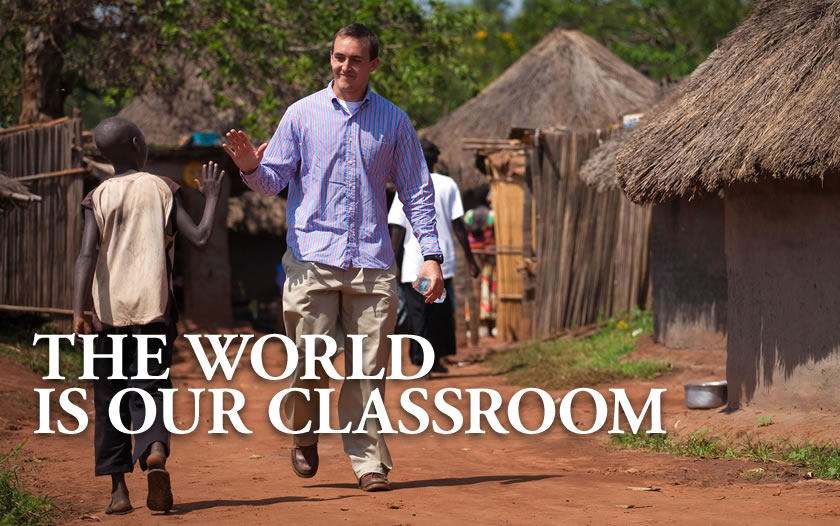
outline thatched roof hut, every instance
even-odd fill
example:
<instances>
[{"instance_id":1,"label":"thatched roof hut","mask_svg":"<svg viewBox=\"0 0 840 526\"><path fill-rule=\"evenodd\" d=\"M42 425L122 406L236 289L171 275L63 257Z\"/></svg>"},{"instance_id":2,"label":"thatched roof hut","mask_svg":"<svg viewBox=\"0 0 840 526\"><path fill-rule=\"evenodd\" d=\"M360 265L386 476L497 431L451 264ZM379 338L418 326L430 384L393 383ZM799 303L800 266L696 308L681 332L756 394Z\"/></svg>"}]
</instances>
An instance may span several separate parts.
<instances>
[{"instance_id":1,"label":"thatched roof hut","mask_svg":"<svg viewBox=\"0 0 840 526\"><path fill-rule=\"evenodd\" d=\"M707 192L715 192L732 184L771 179L820 179L826 172L840 169L840 123L838 77L840 62L840 2L833 0L811 0L796 2L770 0L757 4L752 15L726 38L695 74L688 78L682 97L635 136L617 157L618 175L625 192L636 202L660 202L676 196L692 197Z\"/></svg>"},{"instance_id":2,"label":"thatched roof hut","mask_svg":"<svg viewBox=\"0 0 840 526\"><path fill-rule=\"evenodd\" d=\"M40 201L41 197L29 192L25 186L4 174L0 171L0 214L13 207L25 206L34 201Z\"/></svg>"},{"instance_id":3,"label":"thatched roof hut","mask_svg":"<svg viewBox=\"0 0 840 526\"><path fill-rule=\"evenodd\" d=\"M181 72L182 78L173 92L166 92L150 89L134 99L119 112L119 116L135 122L143 132L148 144L159 146L174 146L180 144L183 138L195 132L217 132L221 136L235 124L237 115L235 111L230 109L219 112L215 105L216 95L208 81L202 77L200 68L196 65L179 59L176 70Z\"/></svg>"},{"instance_id":4,"label":"thatched roof hut","mask_svg":"<svg viewBox=\"0 0 840 526\"><path fill-rule=\"evenodd\" d=\"M727 282L724 242L723 201L715 194L702 199L689 200L677 198L671 202L656 204L652 210L650 228L650 252L651 293L654 321L654 340L672 349L720 349L726 346ZM684 88L684 81L667 87L664 99L648 112L640 122L615 132L593 152L581 168L579 176L584 183L595 188L599 192L620 191L615 165L617 155L643 127L644 123L666 110L678 99Z\"/></svg>"},{"instance_id":5,"label":"thatched roof hut","mask_svg":"<svg viewBox=\"0 0 840 526\"><path fill-rule=\"evenodd\" d=\"M840 240L836 232L840 211L836 205L840 195L840 142L838 138L840 91L836 76L840 68L840 0L768 0L757 5L753 14L722 42L697 75L692 75L680 100L637 132L617 157L618 180L629 196L639 203L684 200L723 190L726 268L728 284L727 343L727 378L729 385L729 406L735 408L747 403L764 409L833 409L840 394L840 328L835 321L840 310L840 279L835 270L840 255ZM705 250L706 239L698 238L699 250Z\"/></svg>"},{"instance_id":6,"label":"thatched roof hut","mask_svg":"<svg viewBox=\"0 0 840 526\"><path fill-rule=\"evenodd\" d=\"M659 91L656 84L622 61L593 39L578 31L557 29L545 37L475 97L419 134L436 143L441 151L441 158L464 190L483 182L483 178L474 166L474 153L462 150L462 138L500 139L507 138L512 127L588 129L603 128L616 121L623 114L641 111L647 108L656 100Z\"/></svg>"},{"instance_id":7,"label":"thatched roof hut","mask_svg":"<svg viewBox=\"0 0 840 526\"><path fill-rule=\"evenodd\" d=\"M723 219L723 202L716 194L702 199L689 200L677 198L668 203L660 203L653 206L650 229L652 302L654 318L654 340L672 349L713 349L724 348L726 344L727 289ZM600 192L620 190L615 167L616 156L645 125L641 122L633 126L617 131L595 150L581 168L579 176L584 183L595 188ZM704 244L698 244L697 239L702 239Z\"/></svg>"}]
</instances>

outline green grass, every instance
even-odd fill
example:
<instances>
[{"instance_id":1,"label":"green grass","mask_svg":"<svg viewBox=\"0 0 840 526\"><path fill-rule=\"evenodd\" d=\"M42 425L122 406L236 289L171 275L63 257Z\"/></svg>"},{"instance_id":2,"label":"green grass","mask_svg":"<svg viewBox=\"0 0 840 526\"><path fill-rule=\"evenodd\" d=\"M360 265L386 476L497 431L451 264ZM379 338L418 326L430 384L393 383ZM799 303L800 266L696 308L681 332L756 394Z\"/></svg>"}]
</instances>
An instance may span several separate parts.
<instances>
[{"instance_id":1,"label":"green grass","mask_svg":"<svg viewBox=\"0 0 840 526\"><path fill-rule=\"evenodd\" d=\"M710 436L707 430L698 430L684 438L668 438L664 435L633 434L629 433L610 435L613 447L643 449L683 456L715 458L740 458L762 463L783 463L806 469L816 478L823 478L840 480L840 450L835 443L819 444L812 441L804 444L793 443L789 441L772 442L757 440L748 435L736 444L722 438ZM741 475L746 479L761 479L764 475L766 470L749 470Z\"/></svg>"},{"instance_id":2,"label":"green grass","mask_svg":"<svg viewBox=\"0 0 840 526\"><path fill-rule=\"evenodd\" d=\"M19 453L24 444L23 442L4 456L0 457L0 525L40 526L51 524L53 515L58 510L50 497L34 495L28 491L24 483L20 480L19 473L24 470L29 460Z\"/></svg>"},{"instance_id":3,"label":"green grass","mask_svg":"<svg viewBox=\"0 0 840 526\"><path fill-rule=\"evenodd\" d=\"M710 438L704 429L693 433L683 440L676 440L668 438L662 434L652 434L640 433L636 434L628 433L612 435L613 444L619 447L641 449L645 449L682 456L711 457L726 456L726 449L721 440Z\"/></svg>"},{"instance_id":4,"label":"green grass","mask_svg":"<svg viewBox=\"0 0 840 526\"><path fill-rule=\"evenodd\" d=\"M5 356L18 362L42 376L46 376L48 372L48 346L45 341L39 342L38 346L33 346L34 334L54 334L61 333L54 324L44 317L32 315L14 315L6 313L0 313L0 356ZM62 340L60 356L60 374L65 376L68 383L78 384L78 377L82 375L83 357L79 349L73 346L68 342Z\"/></svg>"},{"instance_id":5,"label":"green grass","mask_svg":"<svg viewBox=\"0 0 840 526\"><path fill-rule=\"evenodd\" d=\"M743 446L738 451L739 455L756 462L767 463L774 459L777 454L776 447L770 443L759 440L755 440L749 435L747 435L744 440Z\"/></svg>"},{"instance_id":6,"label":"green grass","mask_svg":"<svg viewBox=\"0 0 840 526\"><path fill-rule=\"evenodd\" d=\"M809 468L813 473L815 477L822 478L830 478L840 480L840 449L834 444L816 444L813 440L805 444L800 444L786 443L784 451L782 456L782 460L801 467Z\"/></svg>"},{"instance_id":7,"label":"green grass","mask_svg":"<svg viewBox=\"0 0 840 526\"><path fill-rule=\"evenodd\" d=\"M576 339L560 339L499 354L490 358L488 364L495 373L506 375L510 383L533 386L544 389L560 389L587 386L629 378L651 379L669 367L666 363L657 361L624 361L625 357L635 348L639 336L652 333L652 315L648 312L636 311L621 319L611 319L603 329L593 336Z\"/></svg>"}]
</instances>

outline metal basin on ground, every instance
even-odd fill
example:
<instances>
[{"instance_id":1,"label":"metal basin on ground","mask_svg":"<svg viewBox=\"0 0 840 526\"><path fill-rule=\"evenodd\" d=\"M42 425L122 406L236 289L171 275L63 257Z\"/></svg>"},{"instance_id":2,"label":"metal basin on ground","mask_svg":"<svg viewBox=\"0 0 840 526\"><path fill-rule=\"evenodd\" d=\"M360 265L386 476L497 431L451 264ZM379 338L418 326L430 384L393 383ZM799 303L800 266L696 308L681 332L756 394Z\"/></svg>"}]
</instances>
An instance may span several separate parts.
<instances>
[{"instance_id":1,"label":"metal basin on ground","mask_svg":"<svg viewBox=\"0 0 840 526\"><path fill-rule=\"evenodd\" d=\"M684 389L686 407L693 409L707 409L719 407L727 403L727 381L717 381L715 382L706 382L685 384Z\"/></svg>"}]
</instances>

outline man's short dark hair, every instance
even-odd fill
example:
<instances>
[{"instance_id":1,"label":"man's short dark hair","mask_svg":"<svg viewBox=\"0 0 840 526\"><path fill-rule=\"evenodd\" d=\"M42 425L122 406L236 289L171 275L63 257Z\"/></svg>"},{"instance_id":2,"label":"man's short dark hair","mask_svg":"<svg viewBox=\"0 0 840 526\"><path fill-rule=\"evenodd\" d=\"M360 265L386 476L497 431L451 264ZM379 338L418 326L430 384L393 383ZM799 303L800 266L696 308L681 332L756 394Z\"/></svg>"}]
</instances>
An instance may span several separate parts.
<instances>
[{"instance_id":1,"label":"man's short dark hair","mask_svg":"<svg viewBox=\"0 0 840 526\"><path fill-rule=\"evenodd\" d=\"M379 48L379 41L375 33L367 27L358 23L353 23L339 29L334 37L330 47L330 51L331 55L333 52L335 40L340 37L350 37L358 39L367 38L369 42L369 61L378 58Z\"/></svg>"}]
</instances>

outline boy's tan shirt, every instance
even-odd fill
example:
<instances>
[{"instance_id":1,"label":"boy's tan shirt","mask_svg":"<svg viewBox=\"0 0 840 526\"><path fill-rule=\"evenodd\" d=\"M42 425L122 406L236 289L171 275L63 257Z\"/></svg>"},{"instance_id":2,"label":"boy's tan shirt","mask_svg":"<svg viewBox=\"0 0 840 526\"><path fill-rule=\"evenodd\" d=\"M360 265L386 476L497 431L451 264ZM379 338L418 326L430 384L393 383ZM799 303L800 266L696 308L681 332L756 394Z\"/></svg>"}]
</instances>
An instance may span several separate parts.
<instances>
[{"instance_id":1,"label":"boy's tan shirt","mask_svg":"<svg viewBox=\"0 0 840 526\"><path fill-rule=\"evenodd\" d=\"M174 202L172 191L161 178L145 171L105 180L92 194L92 207L100 232L100 249L93 282L93 298L95 311L102 323L116 327L147 324L162 317L166 311L170 290L167 262L167 225Z\"/></svg>"}]
</instances>

